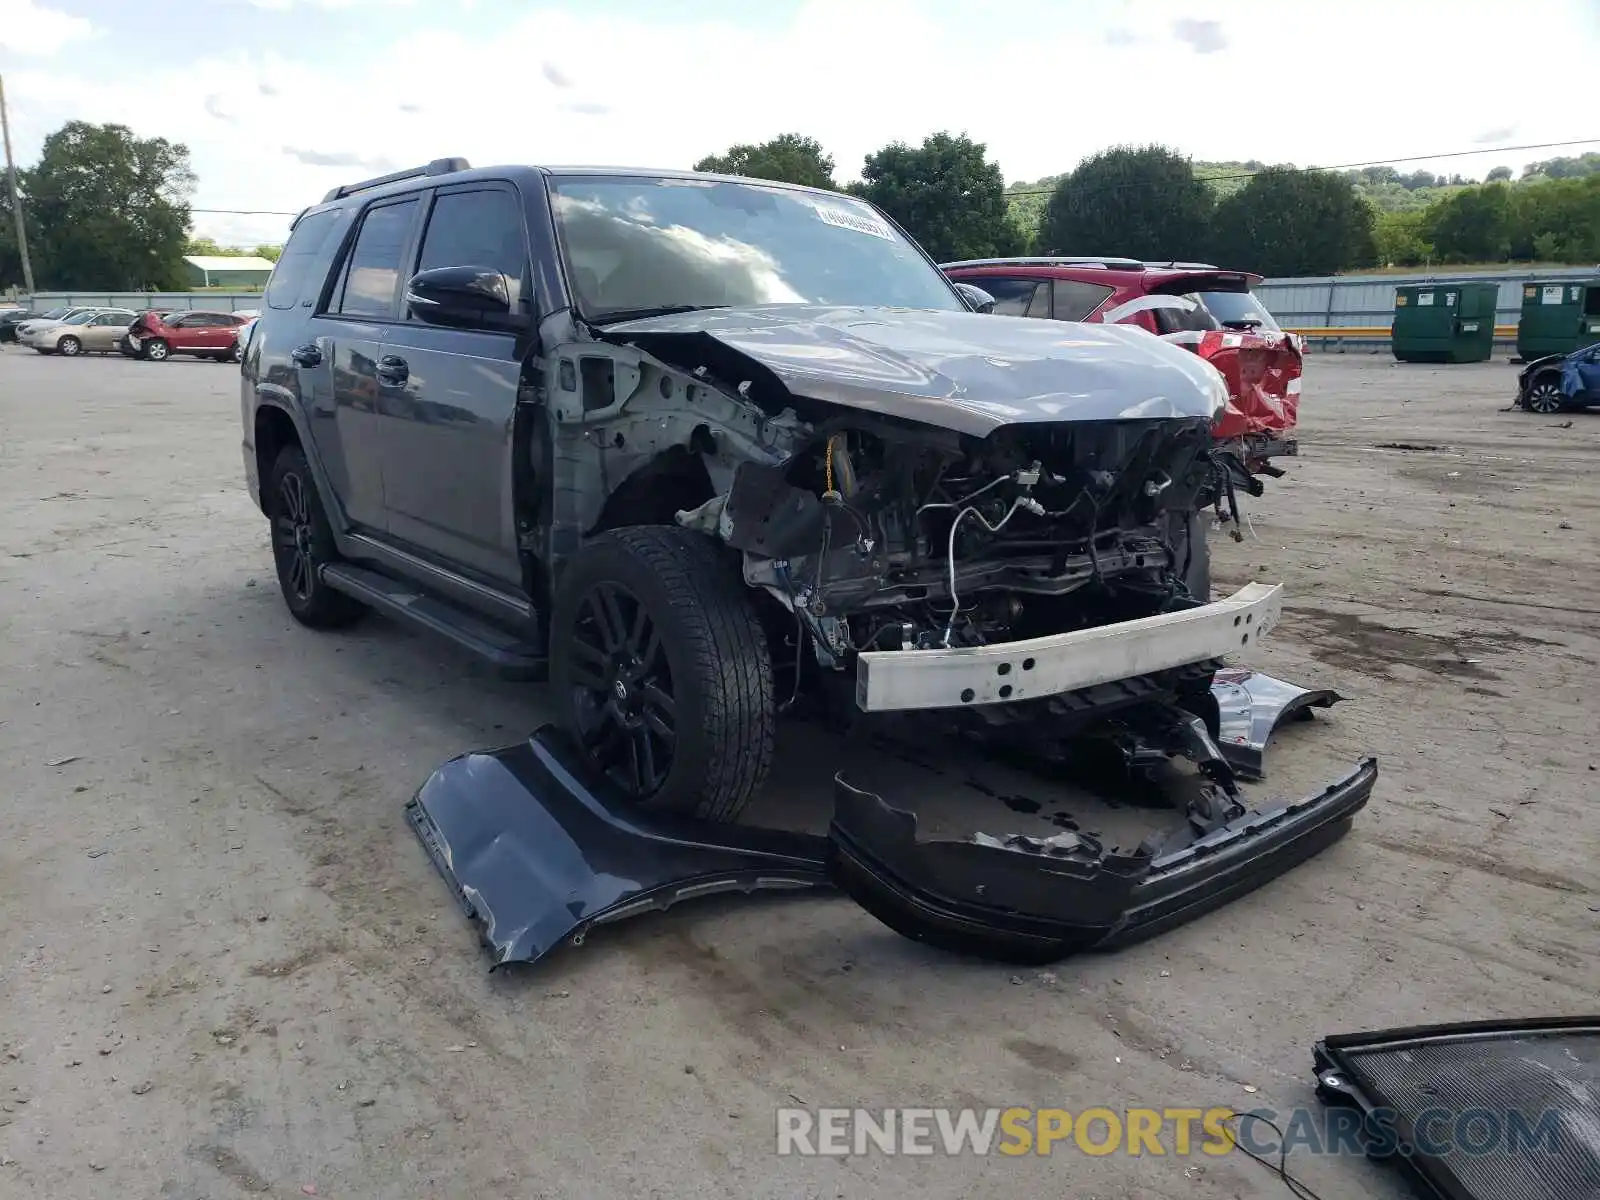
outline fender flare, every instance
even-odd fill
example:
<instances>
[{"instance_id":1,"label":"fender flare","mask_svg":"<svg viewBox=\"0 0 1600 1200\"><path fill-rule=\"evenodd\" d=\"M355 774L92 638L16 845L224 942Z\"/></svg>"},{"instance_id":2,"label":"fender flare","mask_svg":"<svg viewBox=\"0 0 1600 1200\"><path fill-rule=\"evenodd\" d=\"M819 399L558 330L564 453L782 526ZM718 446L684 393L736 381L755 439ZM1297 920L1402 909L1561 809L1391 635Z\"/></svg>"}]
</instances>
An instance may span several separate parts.
<instances>
[{"instance_id":1,"label":"fender flare","mask_svg":"<svg viewBox=\"0 0 1600 1200\"><path fill-rule=\"evenodd\" d=\"M338 543L342 544L352 525L335 490L298 404L267 387L258 387L249 425L251 453L259 457L259 448L255 442L255 433L261 410L267 408L275 409L287 416L296 433L297 439L310 467L323 507ZM264 493L266 486L265 471L258 472L258 488ZM265 512L264 495L257 495L257 503Z\"/></svg>"}]
</instances>

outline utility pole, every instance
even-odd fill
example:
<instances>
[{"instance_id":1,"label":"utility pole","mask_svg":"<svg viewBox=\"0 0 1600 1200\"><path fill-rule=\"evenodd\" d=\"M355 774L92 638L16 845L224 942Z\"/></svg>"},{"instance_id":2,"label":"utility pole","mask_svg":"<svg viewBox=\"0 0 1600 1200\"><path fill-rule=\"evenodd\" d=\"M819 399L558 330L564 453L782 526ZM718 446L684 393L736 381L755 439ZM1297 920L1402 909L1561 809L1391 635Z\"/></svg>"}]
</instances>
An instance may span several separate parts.
<instances>
[{"instance_id":1,"label":"utility pole","mask_svg":"<svg viewBox=\"0 0 1600 1200\"><path fill-rule=\"evenodd\" d=\"M25 288L31 299L35 291L33 274L27 244L24 217L9 134L9 127L4 96L3 79L0 79L0 139L3 139L7 174Z\"/></svg>"}]
</instances>

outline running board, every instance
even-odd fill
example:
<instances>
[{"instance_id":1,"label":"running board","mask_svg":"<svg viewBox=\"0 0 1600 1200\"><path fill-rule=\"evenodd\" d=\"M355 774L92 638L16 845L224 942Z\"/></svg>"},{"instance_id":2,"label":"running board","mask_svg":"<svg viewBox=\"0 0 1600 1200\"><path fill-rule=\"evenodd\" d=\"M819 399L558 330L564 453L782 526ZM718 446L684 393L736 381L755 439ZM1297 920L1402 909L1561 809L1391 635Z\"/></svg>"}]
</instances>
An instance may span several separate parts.
<instances>
[{"instance_id":1,"label":"running board","mask_svg":"<svg viewBox=\"0 0 1600 1200\"><path fill-rule=\"evenodd\" d=\"M440 598L423 592L412 585L368 569L343 562L323 565L321 578L328 586L363 603L385 615L442 637L485 662L500 677L513 680L542 681L547 678L547 658L533 645Z\"/></svg>"}]
</instances>

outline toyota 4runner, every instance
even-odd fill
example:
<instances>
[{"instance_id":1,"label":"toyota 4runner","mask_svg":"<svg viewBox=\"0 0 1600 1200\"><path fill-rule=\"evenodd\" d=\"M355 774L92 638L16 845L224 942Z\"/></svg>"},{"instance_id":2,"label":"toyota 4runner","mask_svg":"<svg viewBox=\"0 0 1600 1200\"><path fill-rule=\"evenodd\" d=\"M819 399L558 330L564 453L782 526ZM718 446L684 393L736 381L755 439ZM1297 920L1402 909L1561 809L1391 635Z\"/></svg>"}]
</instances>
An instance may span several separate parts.
<instances>
[{"instance_id":1,"label":"toyota 4runner","mask_svg":"<svg viewBox=\"0 0 1600 1200\"><path fill-rule=\"evenodd\" d=\"M982 293L951 281L887 216L862 200L822 190L684 172L507 167L480 169L450 158L335 190L297 216L242 363L243 453L251 493L267 517L283 598L304 625L339 627L372 608L446 636L514 677L551 679L563 722L590 767L645 805L732 820L768 773L778 713L803 701L840 711L937 713L973 730L1055 731L1140 699L1204 697L1223 654L1249 649L1279 618L1280 588L1259 583L1211 601L1203 508L1232 500L1210 433L1229 396L1222 375L1202 358L1132 327L981 315Z\"/></svg>"}]
</instances>

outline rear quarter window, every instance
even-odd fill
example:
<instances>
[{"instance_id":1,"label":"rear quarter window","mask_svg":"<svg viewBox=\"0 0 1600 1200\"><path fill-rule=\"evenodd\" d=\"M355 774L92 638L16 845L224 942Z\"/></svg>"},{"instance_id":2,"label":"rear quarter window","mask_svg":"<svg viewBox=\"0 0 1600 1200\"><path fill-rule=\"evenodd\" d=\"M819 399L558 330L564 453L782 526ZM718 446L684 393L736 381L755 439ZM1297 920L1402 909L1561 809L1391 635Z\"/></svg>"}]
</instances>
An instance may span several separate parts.
<instances>
[{"instance_id":1,"label":"rear quarter window","mask_svg":"<svg viewBox=\"0 0 1600 1200\"><path fill-rule=\"evenodd\" d=\"M292 309L302 300L308 288L320 288L320 279L311 279L315 265L326 262L332 242L343 229L347 209L334 209L308 215L296 225L270 277L265 295L268 307L280 310Z\"/></svg>"}]
</instances>

